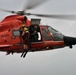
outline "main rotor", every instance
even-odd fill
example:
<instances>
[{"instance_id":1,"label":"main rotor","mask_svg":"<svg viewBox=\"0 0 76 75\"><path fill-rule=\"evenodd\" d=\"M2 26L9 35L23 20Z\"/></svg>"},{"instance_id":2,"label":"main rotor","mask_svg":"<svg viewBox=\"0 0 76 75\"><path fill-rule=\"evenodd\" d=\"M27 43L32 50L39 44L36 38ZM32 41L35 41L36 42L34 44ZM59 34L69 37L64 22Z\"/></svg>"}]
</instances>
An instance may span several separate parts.
<instances>
[{"instance_id":1,"label":"main rotor","mask_svg":"<svg viewBox=\"0 0 76 75\"><path fill-rule=\"evenodd\" d=\"M27 10L33 9L40 5L41 4L47 1L50 1L48 0L28 0L27 4L26 2L26 7L25 5L21 11L13 11L0 8L0 11L8 12L13 14L22 15L32 15L40 17L45 17L49 18L62 19L72 20L76 20L76 15L72 14L68 15L69 14L40 14L30 13L26 13Z\"/></svg>"}]
</instances>

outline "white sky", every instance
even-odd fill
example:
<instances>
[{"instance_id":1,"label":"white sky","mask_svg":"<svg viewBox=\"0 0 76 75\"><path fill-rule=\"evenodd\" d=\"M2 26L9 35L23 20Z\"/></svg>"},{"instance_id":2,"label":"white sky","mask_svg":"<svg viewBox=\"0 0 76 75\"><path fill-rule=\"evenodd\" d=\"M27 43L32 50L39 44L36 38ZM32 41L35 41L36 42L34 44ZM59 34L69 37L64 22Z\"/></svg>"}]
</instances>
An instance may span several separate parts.
<instances>
[{"instance_id":1,"label":"white sky","mask_svg":"<svg viewBox=\"0 0 76 75\"><path fill-rule=\"evenodd\" d=\"M25 59L21 58L20 59L20 54L15 54L12 56L13 55L6 56L5 53L0 52L0 75L76 75L76 46L74 46L73 49L69 49L68 47L60 49L57 49L53 51L36 52L32 53L28 53ZM29 12L38 13L51 14L55 13L53 14L76 14L76 0L49 0L49 1L45 3L34 9L27 11ZM75 36L76 38L76 23L75 21L67 20L62 20L47 18L41 18L43 24L47 24L53 27L61 32L66 35L71 36ZM2 8L10 10L21 10L23 7L26 1L27 0L0 0L0 8ZM0 12L0 19L2 20L5 16L10 15L10 13ZM38 18L40 17L31 16L27 18L30 18L28 19L33 18Z\"/></svg>"}]
</instances>

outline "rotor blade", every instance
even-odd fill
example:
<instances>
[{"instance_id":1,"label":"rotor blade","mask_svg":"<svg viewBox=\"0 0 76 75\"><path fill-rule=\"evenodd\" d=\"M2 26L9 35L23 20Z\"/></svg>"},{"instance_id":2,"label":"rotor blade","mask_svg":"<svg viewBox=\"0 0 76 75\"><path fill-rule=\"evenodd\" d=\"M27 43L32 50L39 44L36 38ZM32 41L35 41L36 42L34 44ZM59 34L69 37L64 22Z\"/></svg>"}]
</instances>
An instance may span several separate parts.
<instances>
[{"instance_id":1,"label":"rotor blade","mask_svg":"<svg viewBox=\"0 0 76 75\"><path fill-rule=\"evenodd\" d=\"M12 11L0 8L0 12L1 11L12 13L17 13L14 11Z\"/></svg>"},{"instance_id":2,"label":"rotor blade","mask_svg":"<svg viewBox=\"0 0 76 75\"><path fill-rule=\"evenodd\" d=\"M71 13L71 15L67 14L63 15L65 14L61 15L63 14L59 15L60 14L56 15L51 14L53 15L43 14L36 14L28 13L24 13L27 15L33 15L41 17L53 18L57 19L61 19L72 20L76 20L76 15L72 15Z\"/></svg>"},{"instance_id":3,"label":"rotor blade","mask_svg":"<svg viewBox=\"0 0 76 75\"><path fill-rule=\"evenodd\" d=\"M45 2L45 1L49 1L47 0L28 0L27 5L26 3L22 11L25 11L29 9L32 9Z\"/></svg>"}]
</instances>

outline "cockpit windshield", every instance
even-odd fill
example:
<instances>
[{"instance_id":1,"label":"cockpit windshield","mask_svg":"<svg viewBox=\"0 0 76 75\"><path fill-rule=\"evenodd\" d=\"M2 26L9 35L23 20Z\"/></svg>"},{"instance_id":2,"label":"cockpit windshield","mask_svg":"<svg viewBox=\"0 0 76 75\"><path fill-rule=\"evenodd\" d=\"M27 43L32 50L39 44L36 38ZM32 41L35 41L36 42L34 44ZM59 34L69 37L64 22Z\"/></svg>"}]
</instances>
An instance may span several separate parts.
<instances>
[{"instance_id":1,"label":"cockpit windshield","mask_svg":"<svg viewBox=\"0 0 76 75\"><path fill-rule=\"evenodd\" d=\"M48 26L48 30L51 32L53 32L60 33L60 32L50 26Z\"/></svg>"},{"instance_id":2,"label":"cockpit windshield","mask_svg":"<svg viewBox=\"0 0 76 75\"><path fill-rule=\"evenodd\" d=\"M48 29L51 35L52 33L53 37L53 40L58 41L63 40L63 36L62 33L61 33L55 29L50 26L48 26Z\"/></svg>"}]
</instances>

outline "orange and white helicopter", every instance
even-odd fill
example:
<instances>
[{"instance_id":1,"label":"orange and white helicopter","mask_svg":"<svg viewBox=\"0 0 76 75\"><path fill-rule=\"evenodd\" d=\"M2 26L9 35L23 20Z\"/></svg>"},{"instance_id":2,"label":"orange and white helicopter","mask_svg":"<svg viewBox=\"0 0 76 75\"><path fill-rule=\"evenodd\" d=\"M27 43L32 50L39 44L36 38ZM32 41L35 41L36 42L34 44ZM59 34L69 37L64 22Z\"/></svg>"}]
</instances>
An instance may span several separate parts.
<instances>
[{"instance_id":1,"label":"orange and white helicopter","mask_svg":"<svg viewBox=\"0 0 76 75\"><path fill-rule=\"evenodd\" d=\"M29 15L33 15L41 17L48 17L52 18L65 19L75 19L76 17L76 15L52 15L40 14L26 13L26 10L31 9L32 9L38 5L44 2L46 0L42 1L42 0L33 4L29 5L29 2L28 5L21 11L12 11L4 9L0 9L1 11L8 12L15 14L16 15L10 15L4 18L0 23L0 51L5 52L7 52L7 54L14 53L23 53L24 49L23 45L23 41L21 41L20 33L19 29L24 22L25 25L25 22L28 28L31 26L33 27L37 27L37 32L38 36L36 41L35 38L35 37L30 38L29 41L30 39L30 44L32 48L30 49L28 44L28 52L41 51L53 50L54 49L63 48L67 46L69 46L71 49L73 44L74 46L76 43L76 38L74 37L72 37L66 36L61 33L55 29L48 25L44 25L40 24L40 20L42 19L33 19L29 20L26 16L27 14L27 16ZM24 58L26 55L26 50L25 53L23 56ZM32 0L28 0L30 1Z\"/></svg>"}]
</instances>

